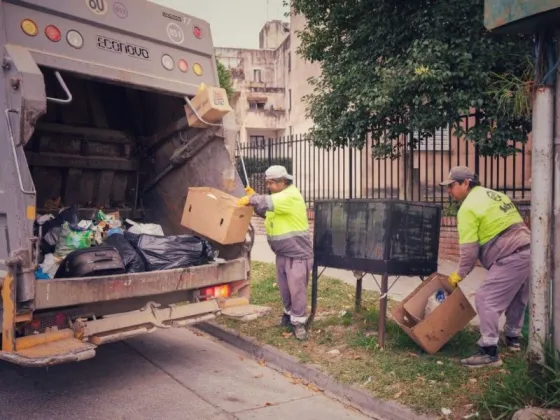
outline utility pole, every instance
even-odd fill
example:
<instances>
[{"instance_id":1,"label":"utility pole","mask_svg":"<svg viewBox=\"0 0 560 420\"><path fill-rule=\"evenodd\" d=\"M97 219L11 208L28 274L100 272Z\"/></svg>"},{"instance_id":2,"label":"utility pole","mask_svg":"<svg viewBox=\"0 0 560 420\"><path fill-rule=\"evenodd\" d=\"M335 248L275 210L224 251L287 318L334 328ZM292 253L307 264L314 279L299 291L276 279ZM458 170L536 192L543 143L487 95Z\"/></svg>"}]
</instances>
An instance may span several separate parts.
<instances>
[{"instance_id":1,"label":"utility pole","mask_svg":"<svg viewBox=\"0 0 560 420\"><path fill-rule=\"evenodd\" d=\"M554 346L557 351L560 351L560 90L559 86L560 76L560 69L557 70L556 85L555 112L555 131L554 146L553 177L554 181L553 200L553 261L552 268L553 272L552 289L552 324L554 339ZM560 31L556 31L556 37L560 36Z\"/></svg>"},{"instance_id":2,"label":"utility pole","mask_svg":"<svg viewBox=\"0 0 560 420\"><path fill-rule=\"evenodd\" d=\"M536 35L537 49L538 54L535 67L538 77L533 105L532 183L531 188L531 290L529 302L529 350L541 364L544 360L543 344L550 339L553 330L556 349L560 352L560 99L559 78L550 77L557 73L558 58L560 54L554 47L554 35L559 36L556 14L560 11L559 3L543 0L485 0L484 17L484 25L487 30L497 33L520 33ZM542 68L546 74L541 80L539 73ZM551 315L551 303L555 313Z\"/></svg>"},{"instance_id":3,"label":"utility pole","mask_svg":"<svg viewBox=\"0 0 560 420\"><path fill-rule=\"evenodd\" d=\"M537 88L533 104L533 126L532 165L531 204L531 291L529 301L530 320L529 325L529 351L535 360L542 363L544 359L544 352L543 345L548 338L549 330L550 314L551 254L552 209L553 181L553 138L555 116L554 111L554 86L544 80ZM549 38L543 35L539 40L541 48L550 48Z\"/></svg>"}]
</instances>

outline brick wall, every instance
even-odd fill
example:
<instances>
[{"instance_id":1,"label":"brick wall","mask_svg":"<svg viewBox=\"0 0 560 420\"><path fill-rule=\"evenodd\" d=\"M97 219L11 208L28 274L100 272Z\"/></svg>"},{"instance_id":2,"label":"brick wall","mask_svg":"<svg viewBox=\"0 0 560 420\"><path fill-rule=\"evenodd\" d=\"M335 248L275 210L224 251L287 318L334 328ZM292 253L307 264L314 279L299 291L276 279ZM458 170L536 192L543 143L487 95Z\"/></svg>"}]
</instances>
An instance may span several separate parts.
<instances>
[{"instance_id":1,"label":"brick wall","mask_svg":"<svg viewBox=\"0 0 560 420\"><path fill-rule=\"evenodd\" d=\"M457 261L459 257L459 250L457 224L456 218L452 216L443 216L441 220L439 248L439 258L453 261ZM252 223L255 229L257 235L265 235L264 219L257 217L253 217ZM526 223L530 228L530 216L529 209L520 209ZM310 223L310 227L311 235L313 232L313 223L314 217L313 210L308 210L308 215Z\"/></svg>"},{"instance_id":2,"label":"brick wall","mask_svg":"<svg viewBox=\"0 0 560 420\"><path fill-rule=\"evenodd\" d=\"M439 258L441 259L457 261L459 256L459 250L457 226L457 222L455 217L445 216L441 218L439 249Z\"/></svg>"}]
</instances>

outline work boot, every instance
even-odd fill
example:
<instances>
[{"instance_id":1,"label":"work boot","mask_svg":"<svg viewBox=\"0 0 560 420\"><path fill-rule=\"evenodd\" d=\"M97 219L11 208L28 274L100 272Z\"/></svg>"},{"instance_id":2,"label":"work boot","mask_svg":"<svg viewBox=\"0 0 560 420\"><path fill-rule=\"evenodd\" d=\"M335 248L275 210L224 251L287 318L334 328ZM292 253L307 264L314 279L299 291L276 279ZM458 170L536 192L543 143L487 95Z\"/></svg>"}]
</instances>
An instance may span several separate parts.
<instances>
[{"instance_id":1,"label":"work boot","mask_svg":"<svg viewBox=\"0 0 560 420\"><path fill-rule=\"evenodd\" d=\"M474 355L469 358L461 360L461 364L465 367L473 368L490 367L498 367L502 365L502 360L498 353L497 346L490 346L488 347L480 347L478 351Z\"/></svg>"},{"instance_id":2,"label":"work boot","mask_svg":"<svg viewBox=\"0 0 560 420\"><path fill-rule=\"evenodd\" d=\"M520 342L519 337L509 337L505 336L506 341L507 349L514 352L518 352L521 351L521 346Z\"/></svg>"},{"instance_id":3,"label":"work boot","mask_svg":"<svg viewBox=\"0 0 560 420\"><path fill-rule=\"evenodd\" d=\"M290 315L289 315L285 313L282 316L280 323L278 324L280 327L284 327L289 328L292 326L290 320Z\"/></svg>"},{"instance_id":4,"label":"work boot","mask_svg":"<svg viewBox=\"0 0 560 420\"><path fill-rule=\"evenodd\" d=\"M297 339L301 341L306 340L307 340L308 336L308 334L305 327L305 324L299 323L292 323L293 331L296 338Z\"/></svg>"}]
</instances>

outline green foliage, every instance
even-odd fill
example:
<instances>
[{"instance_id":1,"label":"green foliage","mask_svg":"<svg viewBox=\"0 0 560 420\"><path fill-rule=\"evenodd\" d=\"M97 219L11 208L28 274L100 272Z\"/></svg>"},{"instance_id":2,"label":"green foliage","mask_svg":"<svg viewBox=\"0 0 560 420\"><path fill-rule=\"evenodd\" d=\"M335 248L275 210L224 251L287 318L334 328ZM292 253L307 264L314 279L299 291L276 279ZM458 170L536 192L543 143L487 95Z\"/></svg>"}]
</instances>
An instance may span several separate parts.
<instances>
[{"instance_id":1,"label":"green foliage","mask_svg":"<svg viewBox=\"0 0 560 420\"><path fill-rule=\"evenodd\" d=\"M443 211L443 216L447 216L456 217L458 213L460 206L460 205L457 201L452 200L444 206Z\"/></svg>"},{"instance_id":2,"label":"green foliage","mask_svg":"<svg viewBox=\"0 0 560 420\"><path fill-rule=\"evenodd\" d=\"M480 147L480 154L505 156L515 152L511 141L526 141L531 128L530 92L528 88L532 73L530 63L533 46L532 39L519 35L498 36L489 34L483 27L484 0L406 0L293 0L294 12L306 16L307 26L298 34L302 42L298 52L309 61L321 63L322 73L321 77L309 79L315 91L306 97L308 115L315 123L311 133L317 145L327 148L349 145L362 148L369 133L374 139L374 155L378 157L397 157L403 136L418 132L418 137L409 141L413 147L439 129L448 125L455 127L455 135L462 135ZM479 124L466 130L459 126L460 116L468 114L474 108L478 112Z\"/></svg>"},{"instance_id":3,"label":"green foliage","mask_svg":"<svg viewBox=\"0 0 560 420\"><path fill-rule=\"evenodd\" d=\"M234 92L231 71L224 66L219 60L216 60L220 87L225 89L229 100L231 100L233 96Z\"/></svg>"}]
</instances>

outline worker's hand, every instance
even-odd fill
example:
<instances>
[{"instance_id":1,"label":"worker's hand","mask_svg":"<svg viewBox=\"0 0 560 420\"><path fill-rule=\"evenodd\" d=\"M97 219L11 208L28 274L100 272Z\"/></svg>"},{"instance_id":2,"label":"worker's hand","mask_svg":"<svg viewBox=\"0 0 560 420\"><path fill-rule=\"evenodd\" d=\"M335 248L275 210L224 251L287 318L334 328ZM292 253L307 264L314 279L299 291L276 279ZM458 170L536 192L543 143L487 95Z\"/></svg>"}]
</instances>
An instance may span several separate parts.
<instances>
[{"instance_id":1,"label":"worker's hand","mask_svg":"<svg viewBox=\"0 0 560 420\"><path fill-rule=\"evenodd\" d=\"M249 196L245 196L241 198L237 201L238 206L242 207L244 206L248 206L250 202Z\"/></svg>"},{"instance_id":2,"label":"worker's hand","mask_svg":"<svg viewBox=\"0 0 560 420\"><path fill-rule=\"evenodd\" d=\"M450 286L454 289L456 289L458 285L458 283L462 281L463 280L461 276L456 272L452 272L448 278L448 282Z\"/></svg>"},{"instance_id":3,"label":"worker's hand","mask_svg":"<svg viewBox=\"0 0 560 420\"><path fill-rule=\"evenodd\" d=\"M245 188L245 191L248 197L250 197L256 194L255 190L249 186Z\"/></svg>"}]
</instances>

